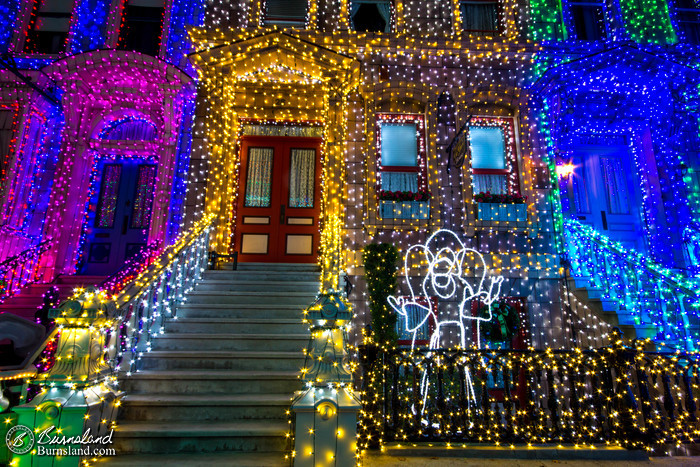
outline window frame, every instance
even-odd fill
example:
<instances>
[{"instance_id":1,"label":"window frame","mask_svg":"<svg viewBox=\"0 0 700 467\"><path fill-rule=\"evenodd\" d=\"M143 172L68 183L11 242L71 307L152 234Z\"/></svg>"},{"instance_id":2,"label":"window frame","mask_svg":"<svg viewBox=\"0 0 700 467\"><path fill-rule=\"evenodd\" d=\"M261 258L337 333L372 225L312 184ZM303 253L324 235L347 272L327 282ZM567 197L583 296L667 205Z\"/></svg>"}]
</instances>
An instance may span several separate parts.
<instances>
[{"instance_id":1,"label":"window frame","mask_svg":"<svg viewBox=\"0 0 700 467\"><path fill-rule=\"evenodd\" d=\"M466 124L466 129L468 132L469 147L468 148L470 177L472 192L472 199L476 194L474 183L474 175L506 175L506 194L511 195L520 194L520 181L518 161L518 155L515 126L515 117L485 116L472 116ZM503 129L504 141L505 161L506 169L474 169L472 165L471 140L470 130L472 127L499 128Z\"/></svg>"},{"instance_id":2,"label":"window frame","mask_svg":"<svg viewBox=\"0 0 700 467\"><path fill-rule=\"evenodd\" d=\"M700 4L695 0L694 0L695 8L686 8L679 6L679 1L675 0L669 5L672 15L672 22L675 31L679 38L684 42L697 45L700 44ZM695 24L697 40L691 40L686 32L686 28L682 27L683 24ZM681 18L683 13L695 13L697 18L697 22L686 20Z\"/></svg>"},{"instance_id":3,"label":"window frame","mask_svg":"<svg viewBox=\"0 0 700 467\"><path fill-rule=\"evenodd\" d=\"M54 56L68 53L70 42L71 44L71 31L74 25L77 0L67 0L71 4L70 11L67 15L68 19L68 30L64 32L66 36L61 47L57 52L28 51L29 37L34 31L40 31L34 28L39 18L47 16L41 14L40 10L46 0L34 0L27 3L25 14L21 15L23 28L18 33L19 41L14 43L17 45L16 51L21 54L28 55L35 55ZM56 13L49 13L47 17L51 17Z\"/></svg>"},{"instance_id":4,"label":"window frame","mask_svg":"<svg viewBox=\"0 0 700 467\"><path fill-rule=\"evenodd\" d=\"M308 28L310 19L309 17L311 10L311 0L305 0L306 5L306 9L303 22L298 20L298 25L282 25L278 23L282 22L297 23L297 21L291 20L284 20L280 17L269 17L268 12L269 0L265 0L261 5L260 18L260 25L264 27L277 27L283 29L291 28L294 29L304 29ZM270 18L275 18L272 23L269 22Z\"/></svg>"},{"instance_id":5,"label":"window frame","mask_svg":"<svg viewBox=\"0 0 700 467\"><path fill-rule=\"evenodd\" d=\"M566 10L566 27L568 34L568 38L573 38L576 40L591 42L598 41L604 41L609 39L611 35L611 27L608 20L608 6L605 0L568 0L565 10ZM577 6L583 6L600 7L602 14L602 36L598 39L585 39L580 37L576 24L573 12L573 8Z\"/></svg>"},{"instance_id":6,"label":"window frame","mask_svg":"<svg viewBox=\"0 0 700 467\"><path fill-rule=\"evenodd\" d=\"M458 4L460 19L460 33L465 34L473 34L481 36L485 36L492 35L496 36L504 34L505 26L502 16L504 14L502 1L498 0L458 0ZM465 24L466 24L464 12L462 6L465 4L495 4L496 8L496 30L483 30L465 29Z\"/></svg>"},{"instance_id":7,"label":"window frame","mask_svg":"<svg viewBox=\"0 0 700 467\"><path fill-rule=\"evenodd\" d=\"M396 6L394 0L355 0L359 3L367 4L390 3L390 16L388 26L387 24L388 31L358 31L355 28L352 13L352 5L354 0L347 0L347 9L349 29L356 32L369 33L390 33L395 32L396 22Z\"/></svg>"},{"instance_id":8,"label":"window frame","mask_svg":"<svg viewBox=\"0 0 700 467\"><path fill-rule=\"evenodd\" d=\"M427 147L425 139L425 132L426 120L424 115L420 114L378 113L376 119L376 167L377 165L376 196L378 200L382 190L382 173L387 172L393 172L418 173L418 191L428 191L427 168ZM416 124L417 132L416 139L417 149L416 158L417 156L416 166L384 166L381 159L382 153L381 128L383 123L403 123Z\"/></svg>"}]
</instances>

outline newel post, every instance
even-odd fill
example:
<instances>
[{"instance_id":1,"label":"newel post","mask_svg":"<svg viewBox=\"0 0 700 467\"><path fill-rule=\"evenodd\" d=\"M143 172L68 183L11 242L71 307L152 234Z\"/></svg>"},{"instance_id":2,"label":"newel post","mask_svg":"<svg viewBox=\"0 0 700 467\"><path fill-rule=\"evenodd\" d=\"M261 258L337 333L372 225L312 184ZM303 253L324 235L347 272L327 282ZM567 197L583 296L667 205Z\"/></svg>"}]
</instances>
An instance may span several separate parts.
<instances>
[{"instance_id":1,"label":"newel post","mask_svg":"<svg viewBox=\"0 0 700 467\"><path fill-rule=\"evenodd\" d=\"M356 464L357 420L361 404L352 387L352 376L347 348L347 328L353 316L348 301L337 291L328 291L321 294L311 306L304 311L306 320L310 325L311 335L302 376L307 388L299 393L291 406L296 418L294 458L294 467L351 466Z\"/></svg>"},{"instance_id":2,"label":"newel post","mask_svg":"<svg viewBox=\"0 0 700 467\"><path fill-rule=\"evenodd\" d=\"M47 450L61 449L61 466L78 466L82 460L90 459L102 450L111 448L113 425L123 393L113 387L114 377L107 360L105 345L106 334L116 326L116 307L106 294L90 287L77 296L64 302L56 309L52 309L48 314L59 328L55 362L49 370L39 374L32 384L40 387L40 392L28 403L13 408L18 415L18 424L28 428L32 431L33 437L27 433L17 440L18 444L12 466L30 466L43 465L53 457ZM57 441L66 438L69 442Z\"/></svg>"}]
</instances>

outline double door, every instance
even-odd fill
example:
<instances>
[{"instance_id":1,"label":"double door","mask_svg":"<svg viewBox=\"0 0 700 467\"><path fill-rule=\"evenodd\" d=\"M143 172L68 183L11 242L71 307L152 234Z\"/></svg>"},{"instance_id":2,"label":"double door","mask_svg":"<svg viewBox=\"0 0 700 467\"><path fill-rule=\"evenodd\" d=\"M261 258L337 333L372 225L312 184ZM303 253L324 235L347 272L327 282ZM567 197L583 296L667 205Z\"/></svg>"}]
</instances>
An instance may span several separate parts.
<instances>
[{"instance_id":1,"label":"double door","mask_svg":"<svg viewBox=\"0 0 700 467\"><path fill-rule=\"evenodd\" d=\"M245 262L288 262L311 263L317 261L319 245L319 222L321 193L320 180L320 139L296 137L244 137L242 143L241 163L235 225L234 248L239 254L239 260Z\"/></svg>"},{"instance_id":2,"label":"double door","mask_svg":"<svg viewBox=\"0 0 700 467\"><path fill-rule=\"evenodd\" d=\"M153 197L156 178L157 166L152 164L120 160L104 160L98 163L96 174L98 178L93 181L93 189L97 194L91 199L85 227L86 241L79 266L79 273L94 275L109 275L121 267L125 261L140 251L146 244L150 225Z\"/></svg>"}]
</instances>

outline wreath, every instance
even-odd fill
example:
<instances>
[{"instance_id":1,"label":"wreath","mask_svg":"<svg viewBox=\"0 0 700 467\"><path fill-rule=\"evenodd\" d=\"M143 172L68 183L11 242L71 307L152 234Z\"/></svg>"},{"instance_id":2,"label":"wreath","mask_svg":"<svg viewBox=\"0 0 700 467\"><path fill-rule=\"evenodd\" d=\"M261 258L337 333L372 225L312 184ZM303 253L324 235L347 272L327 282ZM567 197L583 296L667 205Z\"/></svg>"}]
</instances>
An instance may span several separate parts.
<instances>
[{"instance_id":1,"label":"wreath","mask_svg":"<svg viewBox=\"0 0 700 467\"><path fill-rule=\"evenodd\" d=\"M491 305L491 311L492 319L488 321L481 321L481 335L486 341L495 342L510 342L516 334L520 326L520 319L517 310L510 304L503 302L496 302ZM489 306L484 306L480 308L478 315L483 318L489 318Z\"/></svg>"}]
</instances>

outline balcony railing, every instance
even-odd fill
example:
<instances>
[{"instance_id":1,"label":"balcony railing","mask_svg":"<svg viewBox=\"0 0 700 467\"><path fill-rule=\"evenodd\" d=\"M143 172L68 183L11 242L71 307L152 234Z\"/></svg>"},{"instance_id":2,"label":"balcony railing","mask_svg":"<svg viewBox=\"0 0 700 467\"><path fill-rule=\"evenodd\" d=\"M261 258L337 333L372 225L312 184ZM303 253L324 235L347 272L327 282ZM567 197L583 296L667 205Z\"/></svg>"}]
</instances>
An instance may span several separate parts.
<instances>
[{"instance_id":1,"label":"balcony railing","mask_svg":"<svg viewBox=\"0 0 700 467\"><path fill-rule=\"evenodd\" d=\"M574 220L565 220L564 227L571 273L575 277L586 281L590 287L602 290L602 299L614 302L619 308L618 314L622 324L643 325L654 325L658 330L655 340L675 343L679 347L689 350L696 349L699 329L700 288L695 279L684 276L661 266L642 254L626 248L619 243L611 240L593 229ZM629 319L630 323L623 323L624 319Z\"/></svg>"},{"instance_id":2,"label":"balcony railing","mask_svg":"<svg viewBox=\"0 0 700 467\"><path fill-rule=\"evenodd\" d=\"M572 444L580 447L611 444L633 449L647 449L652 455L659 446L681 446L699 441L698 409L700 360L696 354L643 352L641 342L633 341L633 347L624 346L617 330L614 346L591 350L450 350L420 349L412 351L363 352L363 417L360 423L362 447L374 447L387 442L426 442L510 444Z\"/></svg>"}]
</instances>

